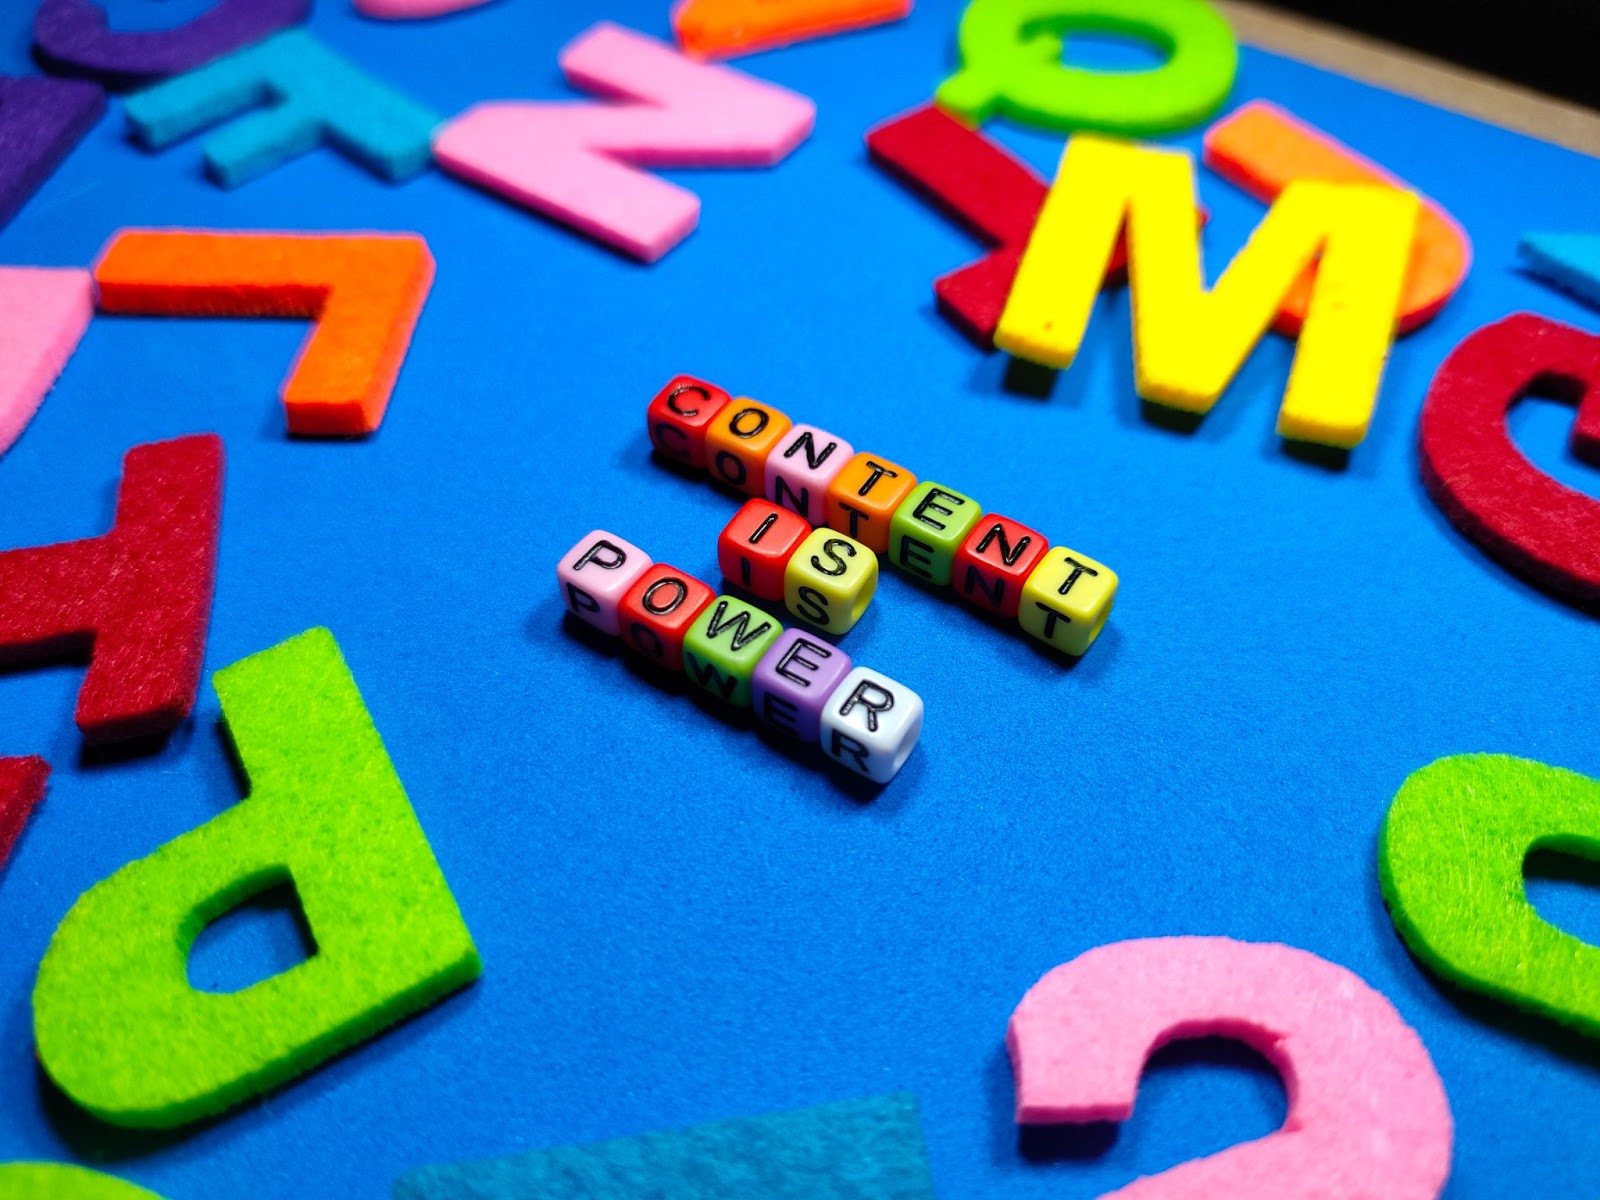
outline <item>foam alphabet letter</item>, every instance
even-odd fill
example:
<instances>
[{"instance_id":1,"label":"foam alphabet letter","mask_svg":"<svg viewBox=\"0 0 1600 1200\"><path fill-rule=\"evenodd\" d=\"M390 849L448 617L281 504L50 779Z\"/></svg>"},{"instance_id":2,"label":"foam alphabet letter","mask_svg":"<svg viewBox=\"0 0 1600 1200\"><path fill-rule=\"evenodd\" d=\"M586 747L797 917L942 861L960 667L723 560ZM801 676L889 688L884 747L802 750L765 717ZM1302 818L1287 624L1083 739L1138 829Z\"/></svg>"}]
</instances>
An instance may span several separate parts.
<instances>
[{"instance_id":1,"label":"foam alphabet letter","mask_svg":"<svg viewBox=\"0 0 1600 1200\"><path fill-rule=\"evenodd\" d=\"M1204 0L970 0L957 33L962 69L938 86L937 104L976 125L998 113L1052 131L1094 130L1138 139L1175 132L1203 122L1226 100L1237 68L1237 47L1229 24ZM1064 44L1072 33L1108 33L1151 43L1168 56L1161 66L1146 71L1100 71L1062 64Z\"/></svg>"},{"instance_id":2,"label":"foam alphabet letter","mask_svg":"<svg viewBox=\"0 0 1600 1200\"><path fill-rule=\"evenodd\" d=\"M312 0L220 0L209 10L177 28L151 31L112 32L104 9L92 0L43 0L34 18L34 55L55 74L90 78L114 88L137 86L166 76L191 70L307 19Z\"/></svg>"},{"instance_id":3,"label":"foam alphabet letter","mask_svg":"<svg viewBox=\"0 0 1600 1200\"><path fill-rule=\"evenodd\" d=\"M355 0L355 7L366 16L381 19L419 19L441 16L477 6L487 2L487 0Z\"/></svg>"},{"instance_id":4,"label":"foam alphabet letter","mask_svg":"<svg viewBox=\"0 0 1600 1200\"><path fill-rule=\"evenodd\" d=\"M1102 945L1049 972L1028 991L1010 1019L1007 1041L1014 1072L1017 1123L1124 1121L1131 1117L1142 1071L1151 1054L1170 1041L1214 1035L1241 1041L1265 1056L1284 1078L1289 1104L1284 1126L1277 1133L1136 1181L1101 1200L1175 1200L1194 1197L1270 1197L1274 1200L1436 1200L1449 1178L1454 1126L1445 1092L1424 1044L1385 998L1354 974L1305 951L1282 945L1243 943L1216 937L1168 937Z\"/></svg>"},{"instance_id":5,"label":"foam alphabet letter","mask_svg":"<svg viewBox=\"0 0 1600 1200\"><path fill-rule=\"evenodd\" d=\"M1600 502L1562 484L1538 469L1516 447L1507 428L1507 411L1536 386L1550 388L1579 407L1570 445L1578 457L1600 465L1600 338L1540 316L1517 313L1469 334L1446 359L1430 384L1420 419L1422 479L1432 499L1463 534L1507 568L1535 581L1570 602L1589 607L1600 605Z\"/></svg>"},{"instance_id":6,"label":"foam alphabet letter","mask_svg":"<svg viewBox=\"0 0 1600 1200\"><path fill-rule=\"evenodd\" d=\"M79 694L76 721L90 741L107 742L168 732L189 715L198 690L211 608L222 494L223 444L216 435L200 435L136 447L127 453L113 529L100 537L0 553L0 668L85 655L90 663Z\"/></svg>"},{"instance_id":7,"label":"foam alphabet letter","mask_svg":"<svg viewBox=\"0 0 1600 1200\"><path fill-rule=\"evenodd\" d=\"M119 871L83 895L62 921L41 964L34 994L34 1029L41 1063L66 1094L101 1120L132 1128L173 1128L225 1110L298 1076L476 979L481 965L471 938L335 640L326 629L314 629L216 673L214 685L251 790L247 800ZM187 983L188 952L205 926L270 887L287 882L295 887L317 948L305 962L233 994L199 993Z\"/></svg>"},{"instance_id":8,"label":"foam alphabet letter","mask_svg":"<svg viewBox=\"0 0 1600 1200\"><path fill-rule=\"evenodd\" d=\"M224 315L313 318L317 325L299 353L281 392L290 433L303 436L361 436L375 431L381 423L434 274L435 263L425 241L416 234L275 234L164 230L124 230L113 237L95 268L101 310L112 313L200 316Z\"/></svg>"},{"instance_id":9,"label":"foam alphabet letter","mask_svg":"<svg viewBox=\"0 0 1600 1200\"><path fill-rule=\"evenodd\" d=\"M997 245L985 258L935 279L934 290L940 312L982 348L993 349L993 336L1049 186L1033 170L995 142L931 104L889 120L868 132L865 142L874 161L928 198L951 218L977 236ZM1106 285L1119 285L1126 280L1126 242L1119 237L1106 271ZM1196 215L1202 226L1206 220L1203 210Z\"/></svg>"},{"instance_id":10,"label":"foam alphabet letter","mask_svg":"<svg viewBox=\"0 0 1600 1200\"><path fill-rule=\"evenodd\" d=\"M1600 862L1600 781L1535 761L1497 754L1470 754L1443 758L1407 777L1385 819L1379 847L1379 872L1383 893L1396 928L1415 955L1443 978L1563 1023L1589 1036L1600 1036L1600 950L1545 921L1526 898L1524 865L1531 852L1543 849Z\"/></svg>"},{"instance_id":11,"label":"foam alphabet letter","mask_svg":"<svg viewBox=\"0 0 1600 1200\"><path fill-rule=\"evenodd\" d=\"M8 223L101 117L106 107L105 91L97 85L76 81L63 81L34 76L18 77L0 76L0 229Z\"/></svg>"},{"instance_id":12,"label":"foam alphabet letter","mask_svg":"<svg viewBox=\"0 0 1600 1200\"><path fill-rule=\"evenodd\" d=\"M765 0L679 0L671 14L675 35L686 52L699 58L718 58L764 50L904 18L911 12L912 0L786 0L778 5Z\"/></svg>"},{"instance_id":13,"label":"foam alphabet letter","mask_svg":"<svg viewBox=\"0 0 1600 1200\"><path fill-rule=\"evenodd\" d=\"M0 758L0 867L4 866L32 811L42 797L50 771L49 764L40 756Z\"/></svg>"},{"instance_id":14,"label":"foam alphabet letter","mask_svg":"<svg viewBox=\"0 0 1600 1200\"><path fill-rule=\"evenodd\" d=\"M1380 167L1278 107L1264 101L1253 101L1236 109L1205 132L1203 158L1207 166L1264 203L1272 203L1292 181L1306 179L1340 183L1369 183L1413 190ZM1471 263L1471 243L1465 231L1437 202L1422 198L1398 319L1399 332L1410 332L1429 322L1455 293ZM1296 281L1281 307L1274 327L1289 336L1296 336L1304 322L1315 279L1314 265Z\"/></svg>"},{"instance_id":15,"label":"foam alphabet letter","mask_svg":"<svg viewBox=\"0 0 1600 1200\"><path fill-rule=\"evenodd\" d=\"M1193 217L1195 198L1192 162L1183 153L1140 148L1085 136L1072 139L1035 228L996 333L997 347L1058 369L1070 365L1081 343L1116 240L1126 220L1134 319L1136 387L1145 399L1200 415L1209 411L1265 332L1286 292L1320 253L1317 280L1279 414L1277 432L1286 438L1350 449L1365 437L1394 328L1419 203L1414 195L1385 187L1298 181L1288 187L1210 292L1205 290Z\"/></svg>"},{"instance_id":16,"label":"foam alphabet letter","mask_svg":"<svg viewBox=\"0 0 1600 1200\"><path fill-rule=\"evenodd\" d=\"M638 170L634 164L713 167L768 166L780 161L810 134L815 117L811 100L728 68L692 62L664 43L603 21L569 44L559 58L563 70L574 85L631 102L614 104L508 102L477 105L440 130L433 152L446 170L574 227L649 263L658 259L690 233L698 222L700 202L692 192Z\"/></svg>"},{"instance_id":17,"label":"foam alphabet letter","mask_svg":"<svg viewBox=\"0 0 1600 1200\"><path fill-rule=\"evenodd\" d=\"M92 276L84 270L11 267L0 267L0 455L21 435L69 359L94 313L94 290Z\"/></svg>"},{"instance_id":18,"label":"foam alphabet letter","mask_svg":"<svg viewBox=\"0 0 1600 1200\"><path fill-rule=\"evenodd\" d=\"M0 1200L161 1200L155 1194L112 1176L69 1164L41 1162L15 1162L0 1164Z\"/></svg>"},{"instance_id":19,"label":"foam alphabet letter","mask_svg":"<svg viewBox=\"0 0 1600 1200\"><path fill-rule=\"evenodd\" d=\"M130 129L140 142L153 151L251 109L259 109L207 140L203 151L208 172L225 188L239 185L325 143L387 180L398 181L418 174L431 164L430 139L440 118L404 95L374 79L334 53L307 31L292 29L130 97L125 106ZM258 108L271 97L271 107Z\"/></svg>"}]
</instances>

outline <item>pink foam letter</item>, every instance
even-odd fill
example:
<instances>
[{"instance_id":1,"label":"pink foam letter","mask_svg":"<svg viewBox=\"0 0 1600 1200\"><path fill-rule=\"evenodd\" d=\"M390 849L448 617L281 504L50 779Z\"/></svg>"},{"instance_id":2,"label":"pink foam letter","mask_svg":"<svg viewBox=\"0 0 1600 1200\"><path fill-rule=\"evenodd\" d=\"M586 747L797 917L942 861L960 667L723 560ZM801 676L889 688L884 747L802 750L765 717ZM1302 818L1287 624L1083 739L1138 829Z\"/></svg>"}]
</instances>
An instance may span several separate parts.
<instances>
[{"instance_id":1,"label":"pink foam letter","mask_svg":"<svg viewBox=\"0 0 1600 1200\"><path fill-rule=\"evenodd\" d=\"M0 267L0 455L15 442L64 368L94 313L93 277L86 270Z\"/></svg>"},{"instance_id":2,"label":"pink foam letter","mask_svg":"<svg viewBox=\"0 0 1600 1200\"><path fill-rule=\"evenodd\" d=\"M603 21L565 48L559 62L573 85L635 102L618 104L503 102L474 106L435 136L434 155L443 168L555 218L646 261L655 261L694 230L701 205L692 192L639 171L638 166L767 166L782 160L812 131L815 107L809 99L729 68L693 62L667 44Z\"/></svg>"},{"instance_id":3,"label":"pink foam letter","mask_svg":"<svg viewBox=\"0 0 1600 1200\"><path fill-rule=\"evenodd\" d=\"M1225 1196L1237 1200L1436 1200L1448 1180L1454 1128L1445 1092L1424 1045L1385 998L1352 973L1302 950L1280 945L1242 943L1223 938L1175 937L1130 941L1099 947L1047 973L1024 997L1011 1018L1007 1039L1015 1077L1017 1123L1123 1121L1131 1115L1140 1078L1149 1055L1169 1041L1216 1035L1242 1041L1268 1058L1283 1076L1289 1110L1281 1131L1136 1181L1101 1200L1195 1200Z\"/></svg>"},{"instance_id":4,"label":"pink foam letter","mask_svg":"<svg viewBox=\"0 0 1600 1200\"><path fill-rule=\"evenodd\" d=\"M478 6L488 0L354 0L356 8L364 15L381 19L414 19L435 17Z\"/></svg>"}]
</instances>

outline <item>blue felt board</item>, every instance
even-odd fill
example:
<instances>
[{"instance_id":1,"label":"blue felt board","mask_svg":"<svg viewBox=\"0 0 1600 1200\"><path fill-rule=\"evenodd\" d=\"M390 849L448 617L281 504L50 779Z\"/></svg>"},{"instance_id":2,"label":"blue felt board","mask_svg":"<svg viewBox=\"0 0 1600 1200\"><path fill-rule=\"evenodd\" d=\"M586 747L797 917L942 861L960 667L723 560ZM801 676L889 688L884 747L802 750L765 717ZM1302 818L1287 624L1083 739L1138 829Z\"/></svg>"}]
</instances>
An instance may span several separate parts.
<instances>
[{"instance_id":1,"label":"blue felt board","mask_svg":"<svg viewBox=\"0 0 1600 1200\"><path fill-rule=\"evenodd\" d=\"M914 1096L901 1093L826 1104L798 1111L710 1122L690 1127L477 1162L428 1166L406 1174L395 1186L394 1200L634 1200L645 1196L661 1200L934 1200Z\"/></svg>"},{"instance_id":2,"label":"blue felt board","mask_svg":"<svg viewBox=\"0 0 1600 1200\"><path fill-rule=\"evenodd\" d=\"M931 279L978 253L972 241L865 159L863 130L926 99L952 63L956 3L922 0L906 23L742 59L738 65L817 99L817 133L776 170L669 172L704 198L703 227L656 266L643 267L435 171L395 187L324 151L229 193L204 180L198 140L152 156L124 139L120 103L0 237L0 262L84 266L120 225L420 230L438 258L438 276L381 432L362 444L288 441L275 391L305 331L299 322L98 318L31 428L0 462L0 547L86 536L106 526L121 454L136 443L207 429L225 436L229 460L211 670L321 623L335 631L486 962L479 985L256 1106L188 1134L145 1137L93 1129L39 1080L27 996L50 933L80 891L239 798L208 684L191 723L153 755L86 759L70 716L82 670L67 666L0 676L0 753L45 753L56 767L49 792L0 879L0 1156L98 1161L173 1200L383 1197L403 1171L906 1089L919 1097L935 1189L944 1200L1080 1199L1276 1127L1284 1097L1261 1061L1206 1045L1165 1054L1125 1130L1018 1143L1003 1038L1008 1013L1045 970L1105 941L1187 932L1289 942L1352 968L1391 998L1433 1051L1458 1121L1452 1198L1594 1196L1600 1087L1596 1050L1441 989L1407 956L1383 912L1375 872L1375 834L1406 774L1445 753L1503 750L1600 776L1594 712L1600 655L1596 622L1508 577L1451 529L1420 486L1414 429L1428 379L1453 344L1487 321L1527 308L1593 328L1595 316L1515 266L1525 230L1593 230L1600 163L1257 51L1244 52L1234 100L1271 97L1443 201L1473 235L1477 266L1443 316L1395 349L1370 437L1340 470L1289 455L1271 430L1292 347L1273 337L1195 433L1144 420L1131 383L1126 293L1106 298L1080 362L1043 397L1005 388L1005 358L979 354L932 311ZM1116 568L1123 586L1111 625L1076 667L891 572L846 648L926 698L923 742L898 781L872 801L805 752L790 753L564 625L552 568L572 541L600 525L715 583L714 536L737 502L651 462L641 414L655 388L683 369L769 402L962 491ZM382 24L324 0L311 25L334 48L443 115L485 98L567 97L555 54L600 14L665 37L666 0L589 6L507 0L439 22ZM196 982L236 987L239 964L293 961L297 935L278 915L252 940L246 916L209 942ZM1512 421L1520 446L1555 476L1594 491L1598 478L1563 449L1571 408L1530 401ZM1202 176L1211 269L1229 258L1264 210L1214 176ZM1547 912L1600 938L1594 893L1558 877L1534 891ZM112 3L121 26L169 24L203 9L197 0ZM998 124L994 133L1048 174L1060 140ZM4 65L26 71L26 4L3 14Z\"/></svg>"}]
</instances>

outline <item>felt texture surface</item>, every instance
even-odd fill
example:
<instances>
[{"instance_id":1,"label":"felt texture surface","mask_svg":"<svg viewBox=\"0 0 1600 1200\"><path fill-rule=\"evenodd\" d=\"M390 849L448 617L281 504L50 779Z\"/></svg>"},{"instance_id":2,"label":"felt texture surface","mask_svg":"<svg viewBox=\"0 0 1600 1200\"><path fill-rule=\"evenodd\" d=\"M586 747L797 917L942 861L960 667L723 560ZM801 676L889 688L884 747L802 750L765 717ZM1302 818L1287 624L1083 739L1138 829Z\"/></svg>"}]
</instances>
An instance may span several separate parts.
<instances>
[{"instance_id":1,"label":"felt texture surface","mask_svg":"<svg viewBox=\"0 0 1600 1200\"><path fill-rule=\"evenodd\" d=\"M1525 864L1531 853L1551 851L1590 862L1600 861L1600 781L1564 769L1503 754L1464 754L1442 759L1408 776L1385 818L1379 850L1379 867L1384 896L1396 928L1414 953L1443 979L1552 1018L1592 1037L1600 1035L1600 948L1544 919L1526 895Z\"/></svg>"},{"instance_id":2,"label":"felt texture surface","mask_svg":"<svg viewBox=\"0 0 1600 1200\"><path fill-rule=\"evenodd\" d=\"M66 1163L19 1162L0 1164L0 1200L160 1200L155 1194L110 1175Z\"/></svg>"},{"instance_id":3,"label":"felt texture surface","mask_svg":"<svg viewBox=\"0 0 1600 1200\"><path fill-rule=\"evenodd\" d=\"M933 1196L915 1098L903 1093L825 1104L803 1110L739 1118L481 1162L429 1166L408 1173L394 1185L393 1200L607 1200L646 1195L661 1200L746 1200L754 1194L770 1200L932 1200Z\"/></svg>"},{"instance_id":4,"label":"felt texture surface","mask_svg":"<svg viewBox=\"0 0 1600 1200\"><path fill-rule=\"evenodd\" d=\"M0 228L8 223L106 111L105 92L98 85L77 81L49 79L36 76L0 76Z\"/></svg>"},{"instance_id":5,"label":"felt texture surface","mask_svg":"<svg viewBox=\"0 0 1600 1200\"><path fill-rule=\"evenodd\" d=\"M1520 239L1518 247L1520 257L1532 273L1585 301L1592 307L1600 307L1600 236L1582 233L1527 233Z\"/></svg>"},{"instance_id":6,"label":"felt texture surface","mask_svg":"<svg viewBox=\"0 0 1600 1200\"><path fill-rule=\"evenodd\" d=\"M1282 1130L1269 1137L1194 1161L1108 1194L1105 1200L1146 1200L1228 1196L1248 1200L1436 1200L1450 1173L1453 1125L1445 1089L1423 1043L1388 1000L1351 972L1298 948L1213 937L1139 939L1096 948L1049 972L1025 994L1008 1025L1007 1042L1016 1082L1016 1120L1022 1124L1126 1120L1132 1115L1141 1074L1151 1054L1173 1039L1213 1035L1247 1042L1266 1057L1284 1079L1289 1106Z\"/></svg>"},{"instance_id":7,"label":"felt texture surface","mask_svg":"<svg viewBox=\"0 0 1600 1200\"><path fill-rule=\"evenodd\" d=\"M4 454L24 430L75 349L94 312L93 278L84 270L0 267L0 454Z\"/></svg>"},{"instance_id":8,"label":"felt texture surface","mask_svg":"<svg viewBox=\"0 0 1600 1200\"><path fill-rule=\"evenodd\" d=\"M94 886L74 905L51 940L34 989L34 1028L40 1062L67 1095L105 1121L137 1128L169 1128L216 1114L288 1081L473 981L482 969L473 942L337 645L327 629L314 629L218 672L215 681L230 735L251 792L245 801ZM191 988L186 973L187 954L202 929L270 885L292 882L317 947L307 961L233 994L211 994Z\"/></svg>"},{"instance_id":9,"label":"felt texture surface","mask_svg":"<svg viewBox=\"0 0 1600 1200\"><path fill-rule=\"evenodd\" d=\"M1316 179L1338 183L1373 183L1410 190L1402 181L1274 105L1259 101L1241 106L1206 130L1203 155L1205 165L1267 204L1273 202L1294 179ZM1471 264L1471 240L1457 222L1434 201L1422 196L1397 321L1400 333L1410 332L1433 318L1459 287ZM1274 328L1289 336L1297 335L1306 317L1316 274L1314 266L1298 279L1280 309Z\"/></svg>"},{"instance_id":10,"label":"felt texture surface","mask_svg":"<svg viewBox=\"0 0 1600 1200\"><path fill-rule=\"evenodd\" d=\"M126 455L113 528L106 534L77 541L0 551L0 667L87 657L89 664L78 697L75 720L89 741L121 741L168 732L190 714L199 686L213 595L222 495L224 445L216 435L199 435L134 448Z\"/></svg>"},{"instance_id":11,"label":"felt texture surface","mask_svg":"<svg viewBox=\"0 0 1600 1200\"><path fill-rule=\"evenodd\" d=\"M643 172L631 164L688 167L771 166L788 156L811 132L816 110L810 99L734 70L692 62L667 44L604 21L561 50L560 68L575 87L627 102L618 104L555 104L518 101L476 105L441 129L433 150L442 168L575 228L646 262L654 262L679 243L698 225L700 200L692 191Z\"/></svg>"},{"instance_id":12,"label":"felt texture surface","mask_svg":"<svg viewBox=\"0 0 1600 1200\"><path fill-rule=\"evenodd\" d=\"M1600 604L1600 500L1564 484L1530 461L1512 441L1507 413L1534 390L1550 392L1580 407L1571 434L1571 449L1587 461L1600 463L1600 339L1575 328L1527 313L1512 315L1474 332L1452 351L1431 382L1422 414L1420 437L1422 473L1430 496L1456 528L1497 561L1575 603L1590 607Z\"/></svg>"},{"instance_id":13,"label":"felt texture surface","mask_svg":"<svg viewBox=\"0 0 1600 1200\"><path fill-rule=\"evenodd\" d=\"M1089 129L1124 137L1149 137L1184 130L1208 118L1227 99L1236 70L1237 50L1232 30L1215 8L1201 0L972 0L962 17L958 38L961 69L937 87L938 104L976 124L998 113L1060 133ZM1064 63L1064 43L1074 34L1109 34L1151 43L1163 52L1164 62L1146 71L1101 71Z\"/></svg>"},{"instance_id":14,"label":"felt texture surface","mask_svg":"<svg viewBox=\"0 0 1600 1200\"><path fill-rule=\"evenodd\" d=\"M100 309L110 313L174 316L300 317L317 322L296 358L281 389L289 433L304 436L363 436L379 428L436 270L425 239L416 234L267 234L202 231L124 230L111 239L94 268Z\"/></svg>"},{"instance_id":15,"label":"felt texture surface","mask_svg":"<svg viewBox=\"0 0 1600 1200\"><path fill-rule=\"evenodd\" d=\"M407 180L431 165L430 138L440 118L405 94L378 81L301 29L279 34L134 95L124 105L130 131L142 144L155 151L211 126L250 112L207 140L203 149L207 172L221 185L232 189L326 144L390 182Z\"/></svg>"},{"instance_id":16,"label":"felt texture surface","mask_svg":"<svg viewBox=\"0 0 1600 1200\"><path fill-rule=\"evenodd\" d=\"M4 866L36 805L43 796L50 771L49 764L40 756L0 757L0 869Z\"/></svg>"},{"instance_id":17,"label":"felt texture surface","mask_svg":"<svg viewBox=\"0 0 1600 1200\"><path fill-rule=\"evenodd\" d=\"M912 0L789 0L777 5L761 0L679 0L672 8L673 31L685 52L700 58L719 58L779 47L808 39L836 34L904 18L911 12Z\"/></svg>"},{"instance_id":18,"label":"felt texture surface","mask_svg":"<svg viewBox=\"0 0 1600 1200\"><path fill-rule=\"evenodd\" d=\"M1284 296L1313 260L1318 264L1316 285L1278 417L1279 435L1347 450L1365 437L1376 399L1408 264L1418 203L1415 196L1385 187L1297 179L1287 187L1249 241L1208 292L1188 214L1194 206L1193 164L1183 155L1079 135L1070 141L1023 258L995 335L996 346L1049 367L1069 367L1079 351L1115 240L1126 223L1134 318L1135 373L1140 397L1200 416L1210 411L1262 337Z\"/></svg>"},{"instance_id":19,"label":"felt texture surface","mask_svg":"<svg viewBox=\"0 0 1600 1200\"><path fill-rule=\"evenodd\" d=\"M52 74L90 78L115 88L132 87L167 76L191 70L303 21L311 10L311 0L219 0L204 13L175 27L161 30L112 31L105 10L94 0L41 0L33 22L33 53Z\"/></svg>"},{"instance_id":20,"label":"felt texture surface","mask_svg":"<svg viewBox=\"0 0 1600 1200\"><path fill-rule=\"evenodd\" d=\"M1488 559L1438 512L1419 477L1416 427L1429 380L1457 341L1485 324L1524 309L1594 332L1590 309L1521 271L1515 245L1527 229L1593 230L1600 163L1245 46L1234 101L1268 98L1441 202L1473 237L1474 271L1434 322L1395 343L1368 438L1339 466L1302 455L1272 433L1294 345L1271 332L1200 427L1177 429L1142 407L1133 386L1126 291L1104 293L1077 363L1049 380L979 351L935 311L929 280L981 254L978 243L868 161L864 131L920 105L951 69L959 2L920 0L907 20L736 60L740 69L817 101L815 133L775 170L662 171L703 198L701 230L648 269L434 170L397 189L333 154L312 154L232 193L212 186L189 150L149 156L103 121L0 236L0 262L85 268L120 227L418 230L440 266L382 429L356 444L288 440L272 391L308 330L292 320L97 318L26 433L0 461L0 547L45 545L110 528L118 463L129 447L206 429L227 438L229 476L206 674L320 621L334 629L488 969L479 985L227 1119L171 1137L103 1129L40 1080L26 999L51 933L82 891L238 801L210 682L169 743L110 763L85 758L70 713L81 667L0 672L1 754L44 754L55 769L0 887L0 1158L94 1162L172 1200L380 1197L408 1170L903 1090L918 1094L935 1188L947 1200L1083 1200L1281 1127L1282 1087L1258 1058L1216 1043L1177 1044L1156 1055L1123 1128L1018 1139L1003 1028L1020 997L1047 969L1110 941L1198 932L1303 947L1367 979L1422 1036L1447 1087L1459 1130L1448 1200L1592 1200L1600 1073L1590 1043L1503 1005L1451 995L1409 954L1382 908L1375 847L1384 812L1407 774L1446 754L1495 749L1600 776L1589 698L1600 692L1600 624ZM926 729L897 781L870 799L823 756L650 668L621 642L570 629L549 572L579 535L600 525L718 588L715 537L743 500L655 463L641 414L664 382L683 371L767 402L1115 567L1123 586L1098 643L1076 663L892 568L844 649L924 696ZM377 22L328 0L307 27L343 56L444 114L492 97L571 99L556 59L594 14L515 0L430 22ZM1511 439L1540 469L1593 496L1600 476L1567 449L1574 408L1535 394L1509 414ZM1265 206L1202 169L1205 263L1217 272L1260 224ZM1063 139L995 120L984 134L1048 179ZM210 0L108 0L115 28L170 25ZM0 7L0 71L26 72L31 5ZM661 40L673 35L661 0L614 0L606 15ZM1589 891L1564 887L1573 933L1600 928ZM1117 48L1083 37L1067 48L1078 61L1107 61ZM1199 153L1201 127L1170 143Z\"/></svg>"}]
</instances>

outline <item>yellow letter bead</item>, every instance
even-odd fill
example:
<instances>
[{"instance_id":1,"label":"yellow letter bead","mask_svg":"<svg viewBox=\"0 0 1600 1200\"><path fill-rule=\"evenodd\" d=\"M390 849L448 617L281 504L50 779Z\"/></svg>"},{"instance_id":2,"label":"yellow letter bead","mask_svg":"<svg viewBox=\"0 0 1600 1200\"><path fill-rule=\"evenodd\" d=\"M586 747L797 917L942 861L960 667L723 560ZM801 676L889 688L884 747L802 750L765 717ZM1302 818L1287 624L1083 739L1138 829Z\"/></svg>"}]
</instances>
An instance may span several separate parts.
<instances>
[{"instance_id":1,"label":"yellow letter bead","mask_svg":"<svg viewBox=\"0 0 1600 1200\"><path fill-rule=\"evenodd\" d=\"M1289 185L1211 290L1205 290L1195 220L1193 164L1183 152L1135 147L1079 134L1069 142L1020 264L994 338L997 348L1059 369L1070 366L1082 342L1118 234L1126 228L1135 353L1136 390L1146 400L1196 414L1209 412L1267 330L1283 299L1313 262L1319 265L1279 415L1278 432L1288 438L1350 449L1364 438L1374 408L1403 290L1420 200L1415 195L1390 187L1298 180Z\"/></svg>"},{"instance_id":2,"label":"yellow letter bead","mask_svg":"<svg viewBox=\"0 0 1600 1200\"><path fill-rule=\"evenodd\" d=\"M875 554L860 542L827 528L817 528L811 533L790 558L785 570L785 604L796 616L829 633L842 634L851 629L863 615L875 593L880 572Z\"/></svg>"},{"instance_id":3,"label":"yellow letter bead","mask_svg":"<svg viewBox=\"0 0 1600 1200\"><path fill-rule=\"evenodd\" d=\"M1049 549L1023 587L1018 620L1027 633L1073 656L1082 655L1096 639L1112 609L1118 585L1117 575L1103 564L1063 547Z\"/></svg>"}]
</instances>

